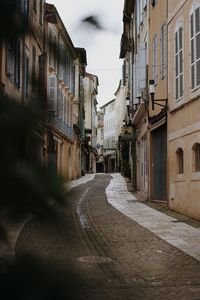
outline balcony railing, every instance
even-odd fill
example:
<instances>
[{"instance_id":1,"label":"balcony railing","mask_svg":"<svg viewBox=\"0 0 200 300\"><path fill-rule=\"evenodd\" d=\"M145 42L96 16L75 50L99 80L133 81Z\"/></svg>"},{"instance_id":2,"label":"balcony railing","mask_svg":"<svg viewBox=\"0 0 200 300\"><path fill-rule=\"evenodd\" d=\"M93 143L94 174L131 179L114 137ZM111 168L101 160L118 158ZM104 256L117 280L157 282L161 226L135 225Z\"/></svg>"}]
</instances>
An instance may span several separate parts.
<instances>
[{"instance_id":1,"label":"balcony railing","mask_svg":"<svg viewBox=\"0 0 200 300\"><path fill-rule=\"evenodd\" d=\"M56 116L50 115L49 118L49 124L50 124L56 128L56 129L60 131L66 136L71 139L75 138L74 137L74 130L67 124L61 119L60 118Z\"/></svg>"}]
</instances>

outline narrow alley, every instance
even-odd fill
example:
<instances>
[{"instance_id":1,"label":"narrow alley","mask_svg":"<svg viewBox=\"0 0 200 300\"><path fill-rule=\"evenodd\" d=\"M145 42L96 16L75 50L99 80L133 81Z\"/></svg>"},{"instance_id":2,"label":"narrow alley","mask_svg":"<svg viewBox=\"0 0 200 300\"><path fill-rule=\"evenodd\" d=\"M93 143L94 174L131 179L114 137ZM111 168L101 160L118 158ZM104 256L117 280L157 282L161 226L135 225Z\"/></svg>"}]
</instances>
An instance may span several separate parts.
<instances>
[{"instance_id":1,"label":"narrow alley","mask_svg":"<svg viewBox=\"0 0 200 300\"><path fill-rule=\"evenodd\" d=\"M20 257L23 252L36 255L43 259L47 259L61 268L66 272L59 284L59 292L55 299L85 299L90 300L131 299L199 299L200 291L200 257L196 257L200 250L199 240L200 236L199 229L181 222L143 204L127 191L126 183L123 177L117 174L110 174L86 175L71 183L66 196L67 207L65 211L58 211L60 222L56 226L47 220L42 222L35 219L30 220L24 227L17 241L16 248L16 257ZM184 233L189 235L189 240L185 235L185 242L181 244L181 231L182 225ZM140 216L146 218L146 224L141 224ZM143 215L137 212L143 208ZM177 246L171 245L176 240ZM158 222L163 223L161 227Z\"/></svg>"}]
</instances>

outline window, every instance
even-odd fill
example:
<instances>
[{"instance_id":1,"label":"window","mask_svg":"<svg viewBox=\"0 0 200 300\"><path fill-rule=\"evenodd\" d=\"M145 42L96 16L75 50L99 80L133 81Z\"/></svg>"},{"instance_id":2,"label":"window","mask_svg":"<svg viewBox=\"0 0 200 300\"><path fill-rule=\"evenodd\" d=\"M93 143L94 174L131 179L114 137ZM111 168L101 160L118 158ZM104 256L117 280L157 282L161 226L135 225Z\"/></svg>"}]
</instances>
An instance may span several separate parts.
<instances>
[{"instance_id":1,"label":"window","mask_svg":"<svg viewBox=\"0 0 200 300\"><path fill-rule=\"evenodd\" d=\"M40 0L40 1L39 5L40 3L39 10L39 23L42 28L43 22L43 0Z\"/></svg>"},{"instance_id":2,"label":"window","mask_svg":"<svg viewBox=\"0 0 200 300\"><path fill-rule=\"evenodd\" d=\"M105 130L101 129L101 139L105 138L104 137L104 131Z\"/></svg>"},{"instance_id":3,"label":"window","mask_svg":"<svg viewBox=\"0 0 200 300\"><path fill-rule=\"evenodd\" d=\"M36 14L37 12L37 0L33 0L33 10Z\"/></svg>"},{"instance_id":4,"label":"window","mask_svg":"<svg viewBox=\"0 0 200 300\"><path fill-rule=\"evenodd\" d=\"M141 16L141 0L137 0L136 8L137 10L137 28L139 34L139 29L141 21L142 21Z\"/></svg>"},{"instance_id":5,"label":"window","mask_svg":"<svg viewBox=\"0 0 200 300\"><path fill-rule=\"evenodd\" d=\"M178 30L175 33L175 95L176 101L179 101L183 96L183 28L181 25Z\"/></svg>"},{"instance_id":6,"label":"window","mask_svg":"<svg viewBox=\"0 0 200 300\"><path fill-rule=\"evenodd\" d=\"M58 98L57 109L58 113L57 114L59 119L62 120L63 120L63 95L62 90L60 87L58 90Z\"/></svg>"},{"instance_id":7,"label":"window","mask_svg":"<svg viewBox=\"0 0 200 300\"><path fill-rule=\"evenodd\" d=\"M20 48L21 48L20 44L20 40L14 40L12 41L8 41L7 46L7 74L9 77L11 82L18 88L20 88L20 70L21 72L20 66L21 62L20 61Z\"/></svg>"},{"instance_id":8,"label":"window","mask_svg":"<svg viewBox=\"0 0 200 300\"><path fill-rule=\"evenodd\" d=\"M155 35L153 39L153 59L152 72L154 83L157 84L157 75L158 77L157 72L157 56L158 40L157 35Z\"/></svg>"},{"instance_id":9,"label":"window","mask_svg":"<svg viewBox=\"0 0 200 300\"><path fill-rule=\"evenodd\" d=\"M49 111L54 113L55 115L57 112L57 80L56 75L49 75L48 80L48 97Z\"/></svg>"},{"instance_id":10,"label":"window","mask_svg":"<svg viewBox=\"0 0 200 300\"><path fill-rule=\"evenodd\" d=\"M193 149L193 171L196 172L200 172L200 143L195 143L192 149Z\"/></svg>"},{"instance_id":11,"label":"window","mask_svg":"<svg viewBox=\"0 0 200 300\"><path fill-rule=\"evenodd\" d=\"M36 90L36 50L34 46L32 48L32 94L34 97Z\"/></svg>"},{"instance_id":12,"label":"window","mask_svg":"<svg viewBox=\"0 0 200 300\"><path fill-rule=\"evenodd\" d=\"M184 159L183 150L182 148L178 148L176 152L176 157L177 165L176 163L177 167L177 174L183 174L184 172Z\"/></svg>"},{"instance_id":13,"label":"window","mask_svg":"<svg viewBox=\"0 0 200 300\"><path fill-rule=\"evenodd\" d=\"M191 47L191 89L194 89L200 86L200 6L198 7L197 7L191 15L190 18L190 29Z\"/></svg>"},{"instance_id":14,"label":"window","mask_svg":"<svg viewBox=\"0 0 200 300\"><path fill-rule=\"evenodd\" d=\"M23 70L24 78L24 84L23 88L24 92L24 96L27 97L29 96L29 54L27 49L25 49L24 64L24 72Z\"/></svg>"},{"instance_id":15,"label":"window","mask_svg":"<svg viewBox=\"0 0 200 300\"><path fill-rule=\"evenodd\" d=\"M167 46L166 39L167 37L166 26L164 23L161 28L161 79L163 79L166 75L167 63L166 59L167 61Z\"/></svg>"}]
</instances>

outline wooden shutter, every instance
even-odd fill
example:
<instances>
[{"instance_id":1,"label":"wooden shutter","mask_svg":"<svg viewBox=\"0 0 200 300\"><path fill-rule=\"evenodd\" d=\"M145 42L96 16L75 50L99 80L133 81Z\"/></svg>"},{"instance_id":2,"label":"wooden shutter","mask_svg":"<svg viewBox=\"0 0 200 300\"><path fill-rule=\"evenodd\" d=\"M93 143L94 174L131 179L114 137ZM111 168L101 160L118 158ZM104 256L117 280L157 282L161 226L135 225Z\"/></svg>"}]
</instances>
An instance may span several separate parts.
<instances>
[{"instance_id":1,"label":"wooden shutter","mask_svg":"<svg viewBox=\"0 0 200 300\"><path fill-rule=\"evenodd\" d=\"M190 19L190 27L191 43L191 88L193 89L195 86L195 46L194 29L194 14L191 14Z\"/></svg>"},{"instance_id":2,"label":"wooden shutter","mask_svg":"<svg viewBox=\"0 0 200 300\"><path fill-rule=\"evenodd\" d=\"M67 101L66 97L64 97L63 110L63 119L64 123L67 123L66 116L67 116L66 112L67 114L67 105L66 101Z\"/></svg>"},{"instance_id":3,"label":"wooden shutter","mask_svg":"<svg viewBox=\"0 0 200 300\"><path fill-rule=\"evenodd\" d=\"M195 29L196 39L195 37L196 45L195 51L196 53L196 58L195 56L196 62L196 86L199 86L200 84L200 7L198 7L195 11Z\"/></svg>"},{"instance_id":4,"label":"wooden shutter","mask_svg":"<svg viewBox=\"0 0 200 300\"><path fill-rule=\"evenodd\" d=\"M14 83L14 43L13 41L9 41L7 44L7 74L9 77L12 83Z\"/></svg>"},{"instance_id":5,"label":"wooden shutter","mask_svg":"<svg viewBox=\"0 0 200 300\"><path fill-rule=\"evenodd\" d=\"M153 74L153 78L156 85L157 81L157 76L158 78L157 69L157 47L158 41L157 43L158 38L157 40L157 35L155 35L153 41L153 64L152 68Z\"/></svg>"},{"instance_id":6,"label":"wooden shutter","mask_svg":"<svg viewBox=\"0 0 200 300\"><path fill-rule=\"evenodd\" d=\"M15 48L16 46L15 51L15 84L19 89L20 85L20 81L21 61L21 45L20 40L17 40L16 43Z\"/></svg>"},{"instance_id":7,"label":"wooden shutter","mask_svg":"<svg viewBox=\"0 0 200 300\"><path fill-rule=\"evenodd\" d=\"M178 101L183 95L183 28L182 26L176 31L175 36L175 91L176 101Z\"/></svg>"},{"instance_id":8,"label":"wooden shutter","mask_svg":"<svg viewBox=\"0 0 200 300\"><path fill-rule=\"evenodd\" d=\"M139 75L139 88L140 90L145 88L146 86L146 46L145 42L142 42L139 48L139 73L138 71Z\"/></svg>"},{"instance_id":9,"label":"wooden shutter","mask_svg":"<svg viewBox=\"0 0 200 300\"><path fill-rule=\"evenodd\" d=\"M58 108L57 114L59 118L61 118L62 110L63 109L62 104L62 89L60 88L58 88L58 101L57 110Z\"/></svg>"},{"instance_id":10,"label":"wooden shutter","mask_svg":"<svg viewBox=\"0 0 200 300\"><path fill-rule=\"evenodd\" d=\"M56 113L57 111L57 80L56 75L49 75L48 82L48 97L49 107L49 111Z\"/></svg>"}]
</instances>

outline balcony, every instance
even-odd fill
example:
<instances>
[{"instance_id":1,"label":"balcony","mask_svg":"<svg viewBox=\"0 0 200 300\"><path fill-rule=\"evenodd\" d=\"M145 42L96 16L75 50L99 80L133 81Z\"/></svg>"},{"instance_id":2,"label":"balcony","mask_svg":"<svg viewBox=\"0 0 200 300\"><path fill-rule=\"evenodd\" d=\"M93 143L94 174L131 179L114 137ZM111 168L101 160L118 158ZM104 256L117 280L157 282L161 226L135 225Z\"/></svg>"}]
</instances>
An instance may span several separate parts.
<instances>
[{"instance_id":1,"label":"balcony","mask_svg":"<svg viewBox=\"0 0 200 300\"><path fill-rule=\"evenodd\" d=\"M73 129L60 118L54 115L50 115L48 121L49 125L53 126L56 130L60 132L68 138L70 139L74 139L74 133Z\"/></svg>"}]
</instances>

